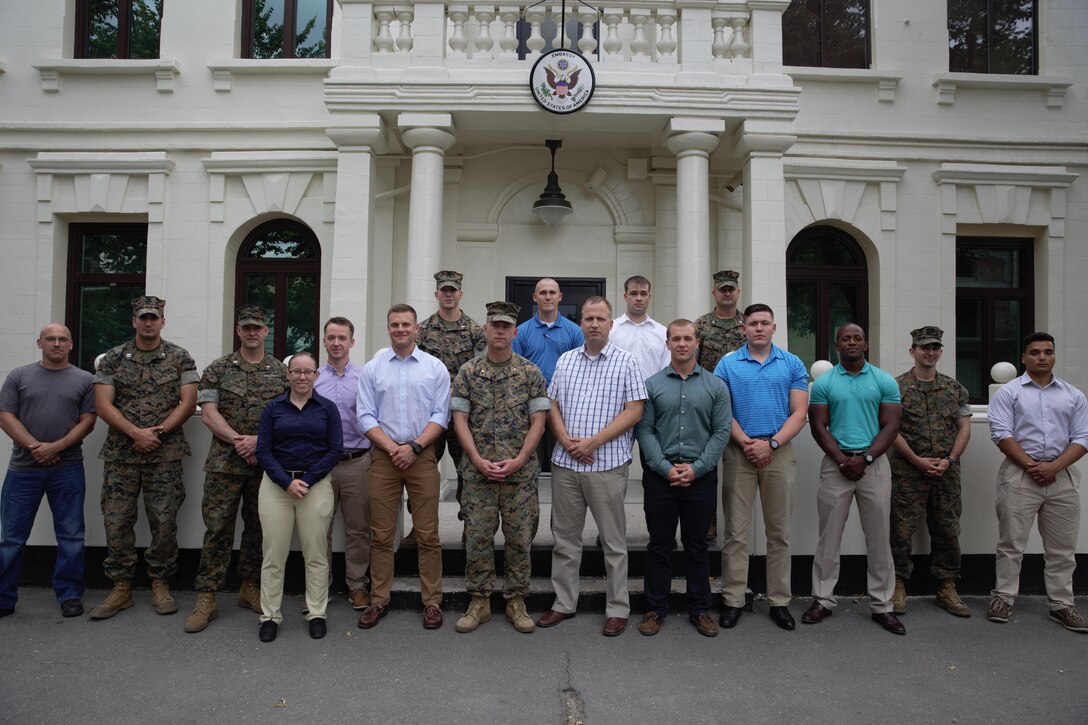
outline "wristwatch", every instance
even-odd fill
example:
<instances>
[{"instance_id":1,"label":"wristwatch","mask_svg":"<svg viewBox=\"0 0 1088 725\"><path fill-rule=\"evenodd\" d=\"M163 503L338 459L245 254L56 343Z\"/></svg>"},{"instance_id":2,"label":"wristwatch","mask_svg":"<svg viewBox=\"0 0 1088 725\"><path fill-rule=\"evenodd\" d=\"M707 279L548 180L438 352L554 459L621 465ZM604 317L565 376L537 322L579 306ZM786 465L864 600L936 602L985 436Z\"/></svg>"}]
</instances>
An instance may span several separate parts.
<instances>
[{"instance_id":1,"label":"wristwatch","mask_svg":"<svg viewBox=\"0 0 1088 725\"><path fill-rule=\"evenodd\" d=\"M870 465L874 462L874 458L872 454L868 452L864 453L864 458L866 465Z\"/></svg>"},{"instance_id":2,"label":"wristwatch","mask_svg":"<svg viewBox=\"0 0 1088 725\"><path fill-rule=\"evenodd\" d=\"M412 441L405 441L404 444L409 445L415 455L418 456L422 453L423 447L415 441L411 440Z\"/></svg>"},{"instance_id":3,"label":"wristwatch","mask_svg":"<svg viewBox=\"0 0 1088 725\"><path fill-rule=\"evenodd\" d=\"M778 450L780 446L779 442L773 437L769 439L769 445L771 450Z\"/></svg>"},{"instance_id":4,"label":"wristwatch","mask_svg":"<svg viewBox=\"0 0 1088 725\"><path fill-rule=\"evenodd\" d=\"M955 459L950 455L945 458L948 462L950 468L954 468L957 464L957 460Z\"/></svg>"}]
</instances>

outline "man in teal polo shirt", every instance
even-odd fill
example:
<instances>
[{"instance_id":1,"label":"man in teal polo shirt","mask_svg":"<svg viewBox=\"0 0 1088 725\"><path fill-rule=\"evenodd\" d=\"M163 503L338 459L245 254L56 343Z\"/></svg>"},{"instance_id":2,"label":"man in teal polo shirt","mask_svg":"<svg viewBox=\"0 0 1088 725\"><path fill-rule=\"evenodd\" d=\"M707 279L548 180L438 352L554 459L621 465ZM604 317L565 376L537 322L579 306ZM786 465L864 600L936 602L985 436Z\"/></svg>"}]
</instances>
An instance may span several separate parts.
<instances>
[{"instance_id":1,"label":"man in teal polo shirt","mask_svg":"<svg viewBox=\"0 0 1088 725\"><path fill-rule=\"evenodd\" d=\"M814 557L812 584L814 602L801 618L804 624L815 624L832 615L836 603L834 588L838 578L840 546L852 499L856 498L867 549L867 581L872 619L893 634L905 635L905 628L892 611L895 574L889 539L890 529L891 471L886 454L896 438L901 414L901 400L898 385L891 375L869 364L865 358L868 347L865 331L858 324L850 323L838 328L835 339L840 363L816 380L811 390L809 416L812 435L825 454L821 463L818 495L819 537Z\"/></svg>"}]
</instances>

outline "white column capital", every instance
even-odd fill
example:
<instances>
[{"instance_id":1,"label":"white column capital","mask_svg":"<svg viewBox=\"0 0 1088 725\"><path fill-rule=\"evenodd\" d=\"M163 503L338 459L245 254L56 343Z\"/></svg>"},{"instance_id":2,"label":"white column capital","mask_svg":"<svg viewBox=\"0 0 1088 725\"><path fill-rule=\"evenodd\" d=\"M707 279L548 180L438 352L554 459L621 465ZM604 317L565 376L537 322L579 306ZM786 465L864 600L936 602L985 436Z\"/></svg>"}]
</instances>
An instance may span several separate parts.
<instances>
[{"instance_id":1,"label":"white column capital","mask_svg":"<svg viewBox=\"0 0 1088 725\"><path fill-rule=\"evenodd\" d=\"M756 124L746 121L737 128L732 140L736 155L743 160L754 154L763 154L782 155L797 142L797 136L791 133L793 127L774 124Z\"/></svg>"},{"instance_id":2,"label":"white column capital","mask_svg":"<svg viewBox=\"0 0 1088 725\"><path fill-rule=\"evenodd\" d=\"M456 136L449 131L433 127L414 127L402 131L401 138L404 144L416 153L429 149L436 149L444 153L456 142Z\"/></svg>"},{"instance_id":3,"label":"white column capital","mask_svg":"<svg viewBox=\"0 0 1088 725\"><path fill-rule=\"evenodd\" d=\"M388 129L378 114L338 114L333 115L333 125L326 129L326 133L339 149L354 147L370 147L377 153L384 153L389 151Z\"/></svg>"},{"instance_id":4,"label":"white column capital","mask_svg":"<svg viewBox=\"0 0 1088 725\"><path fill-rule=\"evenodd\" d=\"M694 153L705 157L718 146L719 140L718 136L710 133L702 132L683 132L669 137L666 141L666 147L678 157L683 157Z\"/></svg>"}]
</instances>

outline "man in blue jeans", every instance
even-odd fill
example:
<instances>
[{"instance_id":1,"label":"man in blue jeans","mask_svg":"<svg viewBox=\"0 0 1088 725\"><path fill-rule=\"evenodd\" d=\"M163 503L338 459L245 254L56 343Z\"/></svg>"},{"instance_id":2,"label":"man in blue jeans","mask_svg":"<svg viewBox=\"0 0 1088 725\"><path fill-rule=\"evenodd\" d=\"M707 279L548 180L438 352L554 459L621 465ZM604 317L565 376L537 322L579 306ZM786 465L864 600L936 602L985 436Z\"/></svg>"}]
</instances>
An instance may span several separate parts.
<instances>
[{"instance_id":1,"label":"man in blue jeans","mask_svg":"<svg viewBox=\"0 0 1088 725\"><path fill-rule=\"evenodd\" d=\"M75 617L83 614L84 570L84 508L85 482L81 444L96 422L92 375L68 363L73 344L70 331L63 324L51 323L42 328L36 345L42 352L41 362L12 369L0 390L0 427L15 443L0 497L0 524L4 533L0 548L0 617L12 614L17 600L17 584L26 544L43 495L47 496L53 516L58 553L52 583L64 617Z\"/></svg>"}]
</instances>

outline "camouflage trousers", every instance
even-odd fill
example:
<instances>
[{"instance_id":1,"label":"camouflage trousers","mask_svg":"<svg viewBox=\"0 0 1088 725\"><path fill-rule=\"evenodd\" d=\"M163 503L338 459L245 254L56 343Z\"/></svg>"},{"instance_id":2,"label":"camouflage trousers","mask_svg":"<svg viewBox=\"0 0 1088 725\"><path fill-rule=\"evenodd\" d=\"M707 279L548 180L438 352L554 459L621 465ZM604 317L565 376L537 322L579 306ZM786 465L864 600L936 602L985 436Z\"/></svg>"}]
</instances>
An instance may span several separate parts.
<instances>
[{"instance_id":1,"label":"camouflage trousers","mask_svg":"<svg viewBox=\"0 0 1088 725\"><path fill-rule=\"evenodd\" d=\"M890 541L897 577L908 581L914 568L911 558L913 534L925 517L931 541L930 572L936 580L958 579L960 571L961 558L959 540L962 505L959 467L952 468L939 478L926 477L918 469L899 457L892 457L892 489L890 523Z\"/></svg>"},{"instance_id":2,"label":"camouflage trousers","mask_svg":"<svg viewBox=\"0 0 1088 725\"><path fill-rule=\"evenodd\" d=\"M465 515L466 587L469 594L475 596L490 596L496 575L494 538L501 522L505 545L503 594L506 599L528 595L531 569L530 560L530 549L539 518L539 508L536 478L519 485L465 480L462 509Z\"/></svg>"},{"instance_id":3,"label":"camouflage trousers","mask_svg":"<svg viewBox=\"0 0 1088 725\"><path fill-rule=\"evenodd\" d=\"M241 503L243 527L237 573L241 579L260 580L262 561L262 531L258 511L258 494L263 473L262 469L257 468L249 475L211 472L206 473L202 501L202 514L205 527L200 563L194 586L197 591L215 592L224 586L234 542L237 514Z\"/></svg>"},{"instance_id":4,"label":"camouflage trousers","mask_svg":"<svg viewBox=\"0 0 1088 725\"><path fill-rule=\"evenodd\" d=\"M107 541L107 556L104 563L105 575L113 581L132 580L137 560L135 527L138 517L138 501L142 490L145 510L151 535L151 542L145 553L148 574L154 579L164 579L175 573L178 553L177 534L177 514L185 497L181 460L156 463L140 464L105 462L101 502Z\"/></svg>"}]
</instances>

